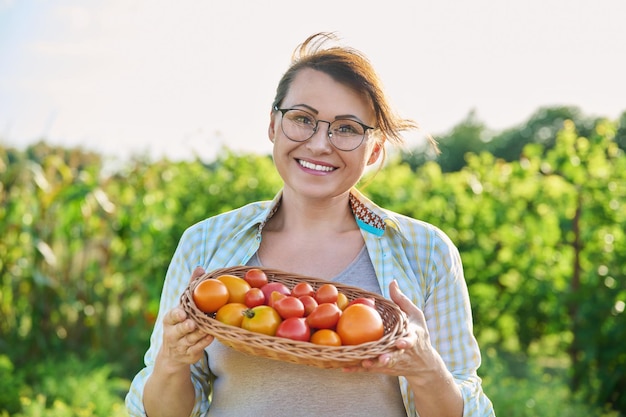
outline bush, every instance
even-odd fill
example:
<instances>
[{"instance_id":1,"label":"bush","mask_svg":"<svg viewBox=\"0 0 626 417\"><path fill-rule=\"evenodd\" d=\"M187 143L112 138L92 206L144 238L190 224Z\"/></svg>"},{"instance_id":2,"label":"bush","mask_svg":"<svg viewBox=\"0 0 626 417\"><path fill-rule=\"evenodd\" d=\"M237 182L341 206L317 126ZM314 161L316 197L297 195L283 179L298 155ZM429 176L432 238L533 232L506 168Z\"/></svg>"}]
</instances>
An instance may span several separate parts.
<instances>
[{"instance_id":1,"label":"bush","mask_svg":"<svg viewBox=\"0 0 626 417\"><path fill-rule=\"evenodd\" d=\"M534 360L521 356L514 356L498 353L492 348L483 358L483 367L485 374L483 378L483 389L492 402L497 416L518 417L586 417L590 416L603 417L619 417L619 412L603 411L586 403L584 399L571 393L569 387L568 370L564 363L540 364L539 360Z\"/></svg>"},{"instance_id":2,"label":"bush","mask_svg":"<svg viewBox=\"0 0 626 417\"><path fill-rule=\"evenodd\" d=\"M130 381L113 376L115 368L111 365L99 365L101 359L82 360L73 355L63 360L56 360L48 359L37 363L30 368L28 378L25 384L21 386L19 396L21 411L17 412L13 411L9 414L16 417L38 416L45 417L114 417L127 415L123 402L123 398L129 387ZM12 385L18 386L13 380Z\"/></svg>"}]
</instances>

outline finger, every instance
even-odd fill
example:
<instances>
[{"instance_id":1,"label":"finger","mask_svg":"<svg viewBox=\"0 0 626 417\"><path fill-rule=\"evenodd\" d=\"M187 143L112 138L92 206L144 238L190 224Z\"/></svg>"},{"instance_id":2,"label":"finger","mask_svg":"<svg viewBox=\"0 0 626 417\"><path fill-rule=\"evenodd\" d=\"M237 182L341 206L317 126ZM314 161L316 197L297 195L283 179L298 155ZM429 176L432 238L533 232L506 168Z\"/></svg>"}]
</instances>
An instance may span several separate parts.
<instances>
[{"instance_id":1,"label":"finger","mask_svg":"<svg viewBox=\"0 0 626 417\"><path fill-rule=\"evenodd\" d=\"M190 281L191 282L200 277L206 273L204 268L200 266L198 266L193 270Z\"/></svg>"},{"instance_id":2,"label":"finger","mask_svg":"<svg viewBox=\"0 0 626 417\"><path fill-rule=\"evenodd\" d=\"M200 333L196 336L198 337L191 346L190 348L194 350L195 351L200 351L207 347L207 346L213 342L214 338L212 335L209 335L203 332L198 332Z\"/></svg>"},{"instance_id":3,"label":"finger","mask_svg":"<svg viewBox=\"0 0 626 417\"><path fill-rule=\"evenodd\" d=\"M176 325L183 322L187 319L187 315L185 311L179 306L172 309L164 316L163 323L165 325Z\"/></svg>"},{"instance_id":4,"label":"finger","mask_svg":"<svg viewBox=\"0 0 626 417\"><path fill-rule=\"evenodd\" d=\"M186 353L192 357L191 363L197 362L201 357L202 353L206 347L210 345L214 341L214 337L210 335L204 334L196 343L192 345L187 348Z\"/></svg>"},{"instance_id":5,"label":"finger","mask_svg":"<svg viewBox=\"0 0 626 417\"><path fill-rule=\"evenodd\" d=\"M390 285L390 295L392 300L408 315L415 320L421 325L425 327L426 323L423 313L407 296L402 293L396 280L393 280Z\"/></svg>"},{"instance_id":6,"label":"finger","mask_svg":"<svg viewBox=\"0 0 626 417\"><path fill-rule=\"evenodd\" d=\"M199 329L197 329L193 331L186 334L185 334L183 338L185 343L189 346L191 346L195 345L200 342L207 336L207 333Z\"/></svg>"}]
</instances>

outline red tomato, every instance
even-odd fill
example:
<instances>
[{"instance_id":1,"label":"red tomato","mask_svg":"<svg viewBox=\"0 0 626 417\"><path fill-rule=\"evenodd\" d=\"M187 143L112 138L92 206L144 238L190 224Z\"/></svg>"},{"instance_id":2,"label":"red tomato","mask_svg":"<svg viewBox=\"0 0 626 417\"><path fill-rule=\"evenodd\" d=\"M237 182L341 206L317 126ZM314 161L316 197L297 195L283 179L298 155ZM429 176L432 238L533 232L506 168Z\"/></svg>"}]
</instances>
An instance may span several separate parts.
<instances>
[{"instance_id":1,"label":"red tomato","mask_svg":"<svg viewBox=\"0 0 626 417\"><path fill-rule=\"evenodd\" d=\"M290 317L281 322L276 332L276 336L300 341L309 341L311 336L311 332L309 327L306 322L306 319L299 317Z\"/></svg>"},{"instance_id":2,"label":"red tomato","mask_svg":"<svg viewBox=\"0 0 626 417\"><path fill-rule=\"evenodd\" d=\"M308 316L318 305L318 304L314 297L309 295L305 295L305 296L298 297L303 304L305 309L304 316Z\"/></svg>"},{"instance_id":3,"label":"red tomato","mask_svg":"<svg viewBox=\"0 0 626 417\"><path fill-rule=\"evenodd\" d=\"M313 288L309 283L305 282L300 282L293 287L291 292L293 296L300 298L301 297L306 295L310 296L314 296L315 292Z\"/></svg>"},{"instance_id":4,"label":"red tomato","mask_svg":"<svg viewBox=\"0 0 626 417\"><path fill-rule=\"evenodd\" d=\"M276 302L281 299L286 297L288 296L284 294L277 291L272 291L271 295L270 293L270 299L265 304L273 308L275 303Z\"/></svg>"},{"instance_id":5,"label":"red tomato","mask_svg":"<svg viewBox=\"0 0 626 417\"><path fill-rule=\"evenodd\" d=\"M293 317L299 318L304 316L305 308L303 303L297 298L293 296L284 296L284 297L275 301L272 305L282 318L285 319Z\"/></svg>"},{"instance_id":6,"label":"red tomato","mask_svg":"<svg viewBox=\"0 0 626 417\"><path fill-rule=\"evenodd\" d=\"M308 325L315 329L330 329L335 328L342 313L338 306L334 303L323 303L318 305L306 318Z\"/></svg>"},{"instance_id":7,"label":"red tomato","mask_svg":"<svg viewBox=\"0 0 626 417\"><path fill-rule=\"evenodd\" d=\"M270 300L271 292L276 291L285 295L290 295L290 291L288 287L282 283L278 282L270 282L261 287L261 289L265 295L266 303L267 305Z\"/></svg>"},{"instance_id":8,"label":"red tomato","mask_svg":"<svg viewBox=\"0 0 626 417\"><path fill-rule=\"evenodd\" d=\"M282 320L276 310L266 305L262 305L244 311L244 316L242 321L241 328L254 332L272 336L274 336L278 327Z\"/></svg>"},{"instance_id":9,"label":"red tomato","mask_svg":"<svg viewBox=\"0 0 626 417\"><path fill-rule=\"evenodd\" d=\"M382 318L377 310L364 304L355 304L346 308L339 319L337 325L337 331L344 345L356 345L377 340L381 338L384 334L384 326Z\"/></svg>"},{"instance_id":10,"label":"red tomato","mask_svg":"<svg viewBox=\"0 0 626 417\"><path fill-rule=\"evenodd\" d=\"M319 304L326 303L336 303L338 295L338 290L333 284L327 283L320 286L317 290L315 294L315 299Z\"/></svg>"},{"instance_id":11,"label":"red tomato","mask_svg":"<svg viewBox=\"0 0 626 417\"><path fill-rule=\"evenodd\" d=\"M341 346L342 342L340 336L334 331L330 329L321 329L314 332L310 339L310 342L315 344L329 346Z\"/></svg>"},{"instance_id":12,"label":"red tomato","mask_svg":"<svg viewBox=\"0 0 626 417\"><path fill-rule=\"evenodd\" d=\"M353 300L349 302L348 306L355 304L364 304L372 308L375 308L375 299L370 297L361 297Z\"/></svg>"},{"instance_id":13,"label":"red tomato","mask_svg":"<svg viewBox=\"0 0 626 417\"><path fill-rule=\"evenodd\" d=\"M264 285L268 283L268 278L264 271L260 269L256 268L248 269L244 275L244 278L252 288L260 288Z\"/></svg>"},{"instance_id":14,"label":"red tomato","mask_svg":"<svg viewBox=\"0 0 626 417\"><path fill-rule=\"evenodd\" d=\"M216 313L215 319L223 323L234 326L240 327L244 316L243 314L248 308L245 304L237 303L228 303L220 308Z\"/></svg>"},{"instance_id":15,"label":"red tomato","mask_svg":"<svg viewBox=\"0 0 626 417\"><path fill-rule=\"evenodd\" d=\"M247 291L251 288L249 284L242 278L232 275L222 275L216 278L225 284L228 289L230 296L228 302L231 303L245 303L245 295Z\"/></svg>"},{"instance_id":16,"label":"red tomato","mask_svg":"<svg viewBox=\"0 0 626 417\"><path fill-rule=\"evenodd\" d=\"M227 286L222 282L215 279L208 279L203 281L195 287L192 296L194 302L200 310L206 313L213 313L228 302L229 298L229 292Z\"/></svg>"},{"instance_id":17,"label":"red tomato","mask_svg":"<svg viewBox=\"0 0 626 417\"><path fill-rule=\"evenodd\" d=\"M265 296L260 288L252 287L245 295L244 302L246 306L250 308L265 304Z\"/></svg>"}]
</instances>

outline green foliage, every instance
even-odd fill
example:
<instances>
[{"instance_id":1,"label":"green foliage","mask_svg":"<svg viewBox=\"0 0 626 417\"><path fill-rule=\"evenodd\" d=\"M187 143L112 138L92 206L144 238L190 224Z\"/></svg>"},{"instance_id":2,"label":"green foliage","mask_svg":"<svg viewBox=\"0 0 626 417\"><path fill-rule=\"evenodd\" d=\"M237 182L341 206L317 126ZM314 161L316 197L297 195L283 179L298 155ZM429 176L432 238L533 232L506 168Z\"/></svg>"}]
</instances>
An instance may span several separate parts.
<instances>
[{"instance_id":1,"label":"green foliage","mask_svg":"<svg viewBox=\"0 0 626 417\"><path fill-rule=\"evenodd\" d=\"M590 416L605 417L619 417L619 412L591 405L579 396L572 394L568 388L566 370L560 363L549 363L539 364L536 359L529 361L527 357L521 357L511 356L504 358L498 356L494 349L489 349L484 358L484 369L488 371L483 379L483 388L488 392L497 416L526 417L586 417Z\"/></svg>"},{"instance_id":2,"label":"green foliage","mask_svg":"<svg viewBox=\"0 0 626 417\"><path fill-rule=\"evenodd\" d=\"M598 124L602 124L604 119L585 117L577 107L546 107L539 109L520 125L497 133L489 130L487 126L478 119L474 111L470 112L466 118L459 123L450 131L436 137L441 151L438 156L424 151L419 147L403 154L401 159L412 167L414 171L429 161L434 160L440 165L443 172L456 172L467 166L466 155L471 154L479 154L485 151L500 159L508 162L520 160L527 145L536 144L541 145L544 152L554 148L558 132L562 130L566 121L573 121L580 135L586 137L592 134ZM624 113L618 123L618 130L614 140L622 150L626 150L626 113Z\"/></svg>"},{"instance_id":3,"label":"green foliage","mask_svg":"<svg viewBox=\"0 0 626 417\"><path fill-rule=\"evenodd\" d=\"M464 165L450 171L433 161L425 161L417 169L403 158L393 160L362 190L382 206L439 225L460 248L474 312L476 334L485 352L485 388L500 415L596 415L614 410L626 413L626 313L626 159L621 143L624 123L596 120L579 130L577 123L563 119L544 143L528 142L520 151L521 158L510 160L487 151L483 125L471 119L455 133L474 136L475 144L464 148ZM0 147L0 415L121 415L124 390L141 365L156 314L166 268L183 231L198 220L258 200L272 198L282 185L269 156L236 155L226 149L212 163L135 160L111 172L98 155L39 144L21 152ZM538 119L535 130L541 130L554 114ZM517 358L528 359L529 366L521 366ZM482 143L481 153L471 151Z\"/></svg>"},{"instance_id":4,"label":"green foliage","mask_svg":"<svg viewBox=\"0 0 626 417\"><path fill-rule=\"evenodd\" d=\"M10 413L15 413L20 409L19 396L19 392L23 383L23 376L17 372L9 357L5 355L0 355L0 415L1 417L3 412Z\"/></svg>"},{"instance_id":5,"label":"green foliage","mask_svg":"<svg viewBox=\"0 0 626 417\"><path fill-rule=\"evenodd\" d=\"M563 359L571 364L571 387L590 403L609 404L622 411L626 410L626 358L623 347L626 342L624 304L626 300L626 253L625 249L626 211L626 157L614 140L615 126L608 122L598 122L588 137L579 136L573 122L567 120L548 151L540 144L527 144L519 161L506 162L487 152L466 155L467 166L456 172L445 173L431 161L413 173L403 162L385 168L365 190L374 200L387 207L430 222L443 228L457 245L462 254L474 312L476 333L483 347L497 346L500 351Z\"/></svg>"}]
</instances>

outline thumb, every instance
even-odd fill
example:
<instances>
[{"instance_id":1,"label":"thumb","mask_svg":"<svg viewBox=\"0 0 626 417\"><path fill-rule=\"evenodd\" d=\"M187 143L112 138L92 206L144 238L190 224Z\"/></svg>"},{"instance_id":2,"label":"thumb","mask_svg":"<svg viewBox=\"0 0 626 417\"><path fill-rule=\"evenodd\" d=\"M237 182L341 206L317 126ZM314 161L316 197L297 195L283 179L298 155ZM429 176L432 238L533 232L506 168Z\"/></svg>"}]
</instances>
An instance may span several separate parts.
<instances>
[{"instance_id":1,"label":"thumb","mask_svg":"<svg viewBox=\"0 0 626 417\"><path fill-rule=\"evenodd\" d=\"M401 310L405 312L408 316L422 325L425 326L426 324L425 318L423 313L407 296L402 293L396 280L393 280L390 285L390 295L392 300L399 306Z\"/></svg>"},{"instance_id":2,"label":"thumb","mask_svg":"<svg viewBox=\"0 0 626 417\"><path fill-rule=\"evenodd\" d=\"M197 266L193 271L191 277L190 282L192 282L196 279L200 277L206 273L204 268L200 266Z\"/></svg>"}]
</instances>

